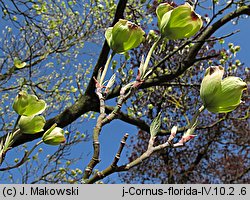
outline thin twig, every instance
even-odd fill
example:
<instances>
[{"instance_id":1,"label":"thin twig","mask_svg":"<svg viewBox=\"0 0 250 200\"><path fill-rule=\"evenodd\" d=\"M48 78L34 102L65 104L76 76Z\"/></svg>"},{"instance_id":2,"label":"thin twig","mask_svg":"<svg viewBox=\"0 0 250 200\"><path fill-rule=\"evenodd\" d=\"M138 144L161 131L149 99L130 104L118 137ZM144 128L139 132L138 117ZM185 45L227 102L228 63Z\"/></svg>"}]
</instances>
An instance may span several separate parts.
<instances>
[{"instance_id":1,"label":"thin twig","mask_svg":"<svg viewBox=\"0 0 250 200\"><path fill-rule=\"evenodd\" d=\"M43 141L41 140L38 142L37 142L29 152L25 152L25 153L23 157L20 162L19 162L16 164L15 165L3 168L0 168L0 171L5 171L13 169L18 167L24 164L29 158L30 154L34 151L36 147L40 145Z\"/></svg>"},{"instance_id":2,"label":"thin twig","mask_svg":"<svg viewBox=\"0 0 250 200\"><path fill-rule=\"evenodd\" d=\"M112 164L102 171L97 173L92 177L88 180L85 180L84 183L90 184L102 179L107 176L115 172L116 172L117 168L117 164L120 159L120 156L123 150L126 143L126 141L129 135L126 133L123 137L120 143L120 146L112 163Z\"/></svg>"},{"instance_id":3,"label":"thin twig","mask_svg":"<svg viewBox=\"0 0 250 200\"><path fill-rule=\"evenodd\" d=\"M88 179L92 172L94 167L100 162L99 158L100 150L99 136L103 125L102 122L102 121L105 117L105 98L104 98L101 90L102 88L102 86L98 84L96 84L97 89L96 93L99 99L100 103L100 114L97 120L96 125L93 131L93 146L94 152L92 157L85 170L84 175L84 179Z\"/></svg>"}]
</instances>

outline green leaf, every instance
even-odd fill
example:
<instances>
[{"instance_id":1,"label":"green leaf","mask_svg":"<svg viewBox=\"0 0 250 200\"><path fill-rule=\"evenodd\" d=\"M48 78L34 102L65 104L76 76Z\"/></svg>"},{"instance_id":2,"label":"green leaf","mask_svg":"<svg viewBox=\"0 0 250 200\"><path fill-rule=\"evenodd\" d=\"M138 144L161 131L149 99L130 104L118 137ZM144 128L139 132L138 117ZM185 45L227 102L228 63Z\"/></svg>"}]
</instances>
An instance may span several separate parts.
<instances>
[{"instance_id":1,"label":"green leaf","mask_svg":"<svg viewBox=\"0 0 250 200\"><path fill-rule=\"evenodd\" d=\"M32 134L37 133L43 131L43 126L44 128L45 122L46 122L44 117L42 116L21 116L20 121L19 119L18 125L22 133L28 134Z\"/></svg>"},{"instance_id":2,"label":"green leaf","mask_svg":"<svg viewBox=\"0 0 250 200\"><path fill-rule=\"evenodd\" d=\"M150 131L151 137L155 137L158 133L160 129L161 125L161 111L153 121L150 126Z\"/></svg>"},{"instance_id":3,"label":"green leaf","mask_svg":"<svg viewBox=\"0 0 250 200\"><path fill-rule=\"evenodd\" d=\"M23 68L27 65L26 62L22 62L20 59L16 58L14 60L14 66L19 69Z\"/></svg>"}]
</instances>

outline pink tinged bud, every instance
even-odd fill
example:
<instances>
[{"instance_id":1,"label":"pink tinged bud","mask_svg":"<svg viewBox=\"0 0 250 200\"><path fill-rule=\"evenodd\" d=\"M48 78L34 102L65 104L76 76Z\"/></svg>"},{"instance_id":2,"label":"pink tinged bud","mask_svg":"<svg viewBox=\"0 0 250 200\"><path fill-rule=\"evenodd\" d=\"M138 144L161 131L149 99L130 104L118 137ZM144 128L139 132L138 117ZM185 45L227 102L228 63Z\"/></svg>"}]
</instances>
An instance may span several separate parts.
<instances>
[{"instance_id":1,"label":"pink tinged bud","mask_svg":"<svg viewBox=\"0 0 250 200\"><path fill-rule=\"evenodd\" d=\"M171 133L168 139L169 143L170 142L175 138L178 128L177 126L173 126L171 130Z\"/></svg>"},{"instance_id":2,"label":"pink tinged bud","mask_svg":"<svg viewBox=\"0 0 250 200\"><path fill-rule=\"evenodd\" d=\"M177 126L173 126L171 130L171 134L173 135L176 135L178 127Z\"/></svg>"},{"instance_id":3,"label":"pink tinged bud","mask_svg":"<svg viewBox=\"0 0 250 200\"><path fill-rule=\"evenodd\" d=\"M168 11L164 14L162 13L164 11L162 7L157 9L160 14L157 14L158 18L158 22L159 26L162 36L172 40L187 38L188 38L196 34L201 28L203 24L202 20L200 15L199 15L194 11L192 6L189 5L191 4L186 3L185 4L177 7ZM158 10L163 11L161 12Z\"/></svg>"},{"instance_id":4,"label":"pink tinged bud","mask_svg":"<svg viewBox=\"0 0 250 200\"><path fill-rule=\"evenodd\" d=\"M120 19L114 26L107 29L105 33L105 37L111 49L116 53L122 54L130 50L139 46L141 42L142 42L146 39L144 37L145 33L140 27L133 23L123 19Z\"/></svg>"},{"instance_id":5,"label":"pink tinged bud","mask_svg":"<svg viewBox=\"0 0 250 200\"><path fill-rule=\"evenodd\" d=\"M44 133L44 134L42 138L42 139L45 144L54 145L58 145L65 142L66 140L66 138L65 138L63 129L58 127L53 127L49 129Z\"/></svg>"},{"instance_id":6,"label":"pink tinged bud","mask_svg":"<svg viewBox=\"0 0 250 200\"><path fill-rule=\"evenodd\" d=\"M195 135L186 135L188 136L183 136L179 143L183 143L183 144L195 138L197 136Z\"/></svg>"}]
</instances>

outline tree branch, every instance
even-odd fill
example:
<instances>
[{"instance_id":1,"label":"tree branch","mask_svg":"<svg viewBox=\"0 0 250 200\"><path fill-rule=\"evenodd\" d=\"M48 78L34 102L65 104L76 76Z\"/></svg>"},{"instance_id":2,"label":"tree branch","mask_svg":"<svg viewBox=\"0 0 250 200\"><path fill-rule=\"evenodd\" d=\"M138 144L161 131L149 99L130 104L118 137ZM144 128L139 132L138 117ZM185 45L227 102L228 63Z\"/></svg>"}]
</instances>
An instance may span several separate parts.
<instances>
[{"instance_id":1,"label":"tree branch","mask_svg":"<svg viewBox=\"0 0 250 200\"><path fill-rule=\"evenodd\" d=\"M120 143L120 146L114 159L112 163L112 164L102 171L97 173L92 177L88 180L85 182L89 184L94 183L99 180L102 179L107 176L115 172L116 172L117 168L117 164L120 159L120 156L126 143L127 137L128 139L128 134L125 134Z\"/></svg>"},{"instance_id":2,"label":"tree branch","mask_svg":"<svg viewBox=\"0 0 250 200\"><path fill-rule=\"evenodd\" d=\"M117 115L117 119L121 119L120 120L128 123L129 124L137 126L140 129L149 133L150 131L150 127L146 121L145 123L145 121L128 115L128 114L121 112L123 111L118 111L120 112ZM208 125L203 126L199 126L195 129L198 130L202 130L214 127L216 125L222 121L226 119L226 114L225 116L212 123ZM163 136L170 135L171 131L170 129L168 130L161 129L158 133L158 136ZM184 132L188 130L188 126L184 126L182 127L178 127L178 133L180 133ZM105 111L106 109L106 113L111 113L114 109L114 107L110 106L106 106Z\"/></svg>"},{"instance_id":3,"label":"tree branch","mask_svg":"<svg viewBox=\"0 0 250 200\"><path fill-rule=\"evenodd\" d=\"M103 126L103 122L102 122L106 115L105 112L105 99L102 93L102 85L96 84L96 93L99 99L100 103L100 114L97 120L96 125L93 131L93 146L94 152L92 157L90 161L85 170L83 178L86 179L90 176L94 168L100 161L99 157L100 153L100 147L99 136Z\"/></svg>"}]
</instances>

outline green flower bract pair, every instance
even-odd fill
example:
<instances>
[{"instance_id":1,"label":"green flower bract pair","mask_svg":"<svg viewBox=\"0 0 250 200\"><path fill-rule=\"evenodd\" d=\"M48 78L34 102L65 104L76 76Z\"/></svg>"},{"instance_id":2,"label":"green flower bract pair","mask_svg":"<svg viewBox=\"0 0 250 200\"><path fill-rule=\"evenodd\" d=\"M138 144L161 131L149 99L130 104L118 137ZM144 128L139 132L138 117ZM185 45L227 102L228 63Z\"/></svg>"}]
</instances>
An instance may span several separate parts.
<instances>
[{"instance_id":1,"label":"green flower bract pair","mask_svg":"<svg viewBox=\"0 0 250 200\"><path fill-rule=\"evenodd\" d=\"M38 99L35 95L31 95L24 91L21 91L17 96L14 101L13 106L13 108L20 117L19 121L18 122L18 126L20 130L23 134L34 134L43 131L46 121L44 117L39 115L40 114L46 109L46 105L45 101L41 100ZM55 123L53 126L46 131L43 135L42 139L45 144L54 145L58 145L65 142L66 140L63 129L58 127L57 128Z\"/></svg>"},{"instance_id":2,"label":"green flower bract pair","mask_svg":"<svg viewBox=\"0 0 250 200\"><path fill-rule=\"evenodd\" d=\"M23 91L21 91L17 96L14 101L13 106L13 108L17 114L25 116L29 116L41 114L46 108L46 104L44 100L40 100L34 95L27 94L27 92Z\"/></svg>"},{"instance_id":3,"label":"green flower bract pair","mask_svg":"<svg viewBox=\"0 0 250 200\"><path fill-rule=\"evenodd\" d=\"M186 3L175 8L173 8L169 3L164 3L157 6L156 12L158 20L158 24L162 37L168 38L173 40L178 39L188 38L194 35L199 31L202 26L202 21L201 16L194 12L193 7ZM138 47L140 43L144 41L144 37L145 33L140 27L133 23L124 19L120 19L114 26L107 29L105 33L105 37L111 49L116 53L122 54L134 48Z\"/></svg>"},{"instance_id":4,"label":"green flower bract pair","mask_svg":"<svg viewBox=\"0 0 250 200\"><path fill-rule=\"evenodd\" d=\"M170 4L166 3L162 3L157 7L156 12L158 20L158 25L162 36L172 40L187 38L188 38L196 34L201 28L203 23L200 15L198 15L195 11L194 13L193 7L189 5L191 4L186 3L175 8L173 8Z\"/></svg>"},{"instance_id":5,"label":"green flower bract pair","mask_svg":"<svg viewBox=\"0 0 250 200\"><path fill-rule=\"evenodd\" d=\"M130 50L139 46L141 42L145 39L144 37L145 33L140 27L133 23L129 21L122 19L121 19L113 26L115 27L109 27L106 31L105 33L105 37L111 49L116 53L122 54L129 50Z\"/></svg>"},{"instance_id":6,"label":"green flower bract pair","mask_svg":"<svg viewBox=\"0 0 250 200\"><path fill-rule=\"evenodd\" d=\"M44 117L42 116L37 116L40 114L46 109L46 104L44 100L40 100L34 95L27 94L27 92L23 91L21 91L17 96L14 101L13 106L13 108L18 115L20 115L20 118L18 122L19 129L20 129L22 133L29 134L34 134L43 131L43 128L46 122Z\"/></svg>"},{"instance_id":7,"label":"green flower bract pair","mask_svg":"<svg viewBox=\"0 0 250 200\"><path fill-rule=\"evenodd\" d=\"M232 76L227 77L224 79L222 79L224 72L224 68L221 66L210 66L206 71L205 76L202 81L201 85L200 94L203 103L207 110L214 113L225 113L233 111L241 102L241 98L243 90L247 89L247 85L241 78Z\"/></svg>"}]
</instances>

